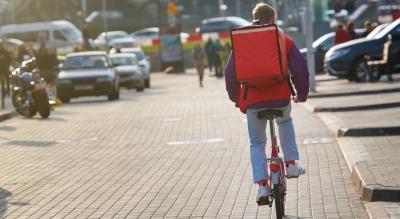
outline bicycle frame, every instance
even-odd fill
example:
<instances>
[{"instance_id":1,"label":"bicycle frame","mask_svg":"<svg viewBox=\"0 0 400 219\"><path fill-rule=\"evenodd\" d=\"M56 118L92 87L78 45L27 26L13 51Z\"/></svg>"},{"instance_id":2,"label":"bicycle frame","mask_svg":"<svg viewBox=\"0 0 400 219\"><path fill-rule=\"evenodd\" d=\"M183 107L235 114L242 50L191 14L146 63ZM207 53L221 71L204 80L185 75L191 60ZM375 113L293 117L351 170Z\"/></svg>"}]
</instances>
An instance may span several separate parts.
<instances>
[{"instance_id":1,"label":"bicycle frame","mask_svg":"<svg viewBox=\"0 0 400 219\"><path fill-rule=\"evenodd\" d=\"M279 157L279 148L275 131L274 119L269 119L270 130L271 136L272 145L271 152L271 157L267 159L267 166L269 162L269 169L268 167L270 173L269 176L269 181L268 185L269 187L269 191L272 191L273 187L273 185L279 185L284 196L286 195L286 185L285 170L283 158ZM270 192L270 208L272 205L272 196Z\"/></svg>"}]
</instances>

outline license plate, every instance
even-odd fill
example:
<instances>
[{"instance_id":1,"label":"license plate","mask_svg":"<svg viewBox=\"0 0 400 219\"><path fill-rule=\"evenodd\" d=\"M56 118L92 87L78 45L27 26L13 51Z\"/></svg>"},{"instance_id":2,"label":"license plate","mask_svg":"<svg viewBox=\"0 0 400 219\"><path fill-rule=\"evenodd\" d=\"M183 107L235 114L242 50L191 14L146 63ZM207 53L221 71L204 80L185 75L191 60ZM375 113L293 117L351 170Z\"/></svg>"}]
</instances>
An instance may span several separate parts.
<instances>
[{"instance_id":1,"label":"license plate","mask_svg":"<svg viewBox=\"0 0 400 219\"><path fill-rule=\"evenodd\" d=\"M76 85L78 86L74 86L74 90L93 90L94 88L94 86L92 85Z\"/></svg>"}]
</instances>

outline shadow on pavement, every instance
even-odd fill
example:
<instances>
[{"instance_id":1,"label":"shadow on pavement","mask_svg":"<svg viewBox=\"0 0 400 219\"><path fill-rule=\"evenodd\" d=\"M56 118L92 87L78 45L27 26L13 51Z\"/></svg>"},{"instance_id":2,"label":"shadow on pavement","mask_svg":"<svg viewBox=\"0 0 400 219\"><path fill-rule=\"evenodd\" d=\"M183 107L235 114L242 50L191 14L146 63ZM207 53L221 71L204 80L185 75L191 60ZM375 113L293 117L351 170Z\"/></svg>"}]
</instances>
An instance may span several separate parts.
<instances>
[{"instance_id":1,"label":"shadow on pavement","mask_svg":"<svg viewBox=\"0 0 400 219\"><path fill-rule=\"evenodd\" d=\"M3 218L4 214L6 213L8 201L7 200L12 194L12 193L0 187L0 218Z\"/></svg>"},{"instance_id":2,"label":"shadow on pavement","mask_svg":"<svg viewBox=\"0 0 400 219\"><path fill-rule=\"evenodd\" d=\"M6 143L6 144L18 146L31 147L45 147L52 146L57 144L57 142L47 141L38 141L20 140L12 140Z\"/></svg>"},{"instance_id":3,"label":"shadow on pavement","mask_svg":"<svg viewBox=\"0 0 400 219\"><path fill-rule=\"evenodd\" d=\"M16 131L16 128L11 126L3 125L1 126L0 127L0 131L6 131L11 132Z\"/></svg>"}]
</instances>

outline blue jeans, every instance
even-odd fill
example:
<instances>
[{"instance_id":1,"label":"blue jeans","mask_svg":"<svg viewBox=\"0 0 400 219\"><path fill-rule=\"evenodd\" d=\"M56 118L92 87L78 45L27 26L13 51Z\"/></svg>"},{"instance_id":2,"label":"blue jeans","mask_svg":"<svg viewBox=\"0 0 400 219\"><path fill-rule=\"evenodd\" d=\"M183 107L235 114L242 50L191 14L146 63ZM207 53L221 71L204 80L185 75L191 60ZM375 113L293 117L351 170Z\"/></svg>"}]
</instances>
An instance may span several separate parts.
<instances>
[{"instance_id":1,"label":"blue jeans","mask_svg":"<svg viewBox=\"0 0 400 219\"><path fill-rule=\"evenodd\" d=\"M253 170L253 177L254 183L264 179L268 179L268 174L266 170L266 157L265 148L267 141L266 132L266 128L268 121L265 119L257 119L257 113L264 109L246 109L247 116L248 128L250 143L250 150L251 162ZM299 155L297 146L296 141L294 128L290 114L291 110L291 106L290 102L287 106L280 108L275 108L283 111L283 117L276 119L276 123L278 127L280 141L280 145L282 149L285 161L292 160L299 160Z\"/></svg>"}]
</instances>

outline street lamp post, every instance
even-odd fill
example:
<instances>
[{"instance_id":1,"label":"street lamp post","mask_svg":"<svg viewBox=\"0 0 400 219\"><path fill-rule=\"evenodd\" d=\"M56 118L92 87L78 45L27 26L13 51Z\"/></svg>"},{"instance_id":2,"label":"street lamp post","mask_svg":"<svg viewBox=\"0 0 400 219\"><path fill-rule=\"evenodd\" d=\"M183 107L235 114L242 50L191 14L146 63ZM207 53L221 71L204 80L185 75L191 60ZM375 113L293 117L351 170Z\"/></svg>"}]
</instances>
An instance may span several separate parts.
<instances>
[{"instance_id":1,"label":"street lamp post","mask_svg":"<svg viewBox=\"0 0 400 219\"><path fill-rule=\"evenodd\" d=\"M310 75L309 74L310 84L310 91L314 92L316 91L315 80L315 62L314 49L312 45L313 44L314 34L313 28L312 13L312 9L311 0L306 0L305 11L305 32L306 36L307 54L307 63Z\"/></svg>"},{"instance_id":2,"label":"street lamp post","mask_svg":"<svg viewBox=\"0 0 400 219\"><path fill-rule=\"evenodd\" d=\"M84 24L85 23L87 15L87 0L81 0L82 10L82 14Z\"/></svg>"},{"instance_id":3,"label":"street lamp post","mask_svg":"<svg viewBox=\"0 0 400 219\"><path fill-rule=\"evenodd\" d=\"M107 52L108 50L108 24L107 7L107 0L103 0L102 3L103 19L104 24L105 40L105 48Z\"/></svg>"}]
</instances>

